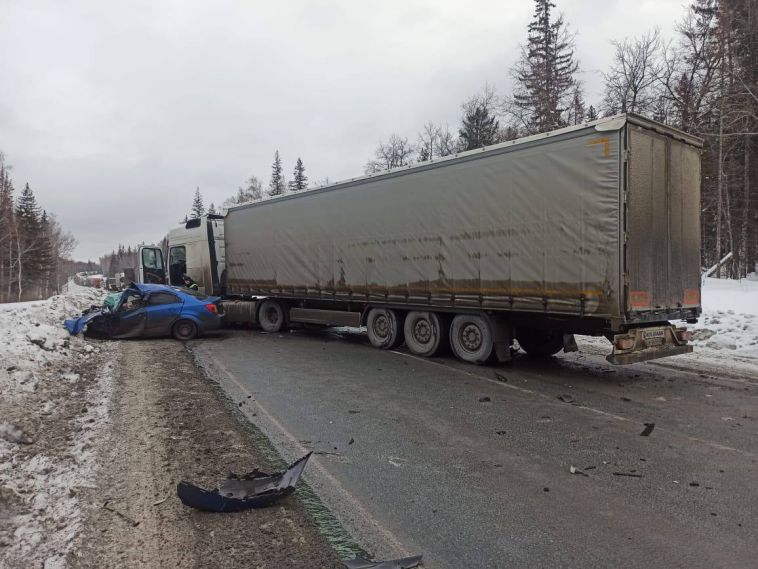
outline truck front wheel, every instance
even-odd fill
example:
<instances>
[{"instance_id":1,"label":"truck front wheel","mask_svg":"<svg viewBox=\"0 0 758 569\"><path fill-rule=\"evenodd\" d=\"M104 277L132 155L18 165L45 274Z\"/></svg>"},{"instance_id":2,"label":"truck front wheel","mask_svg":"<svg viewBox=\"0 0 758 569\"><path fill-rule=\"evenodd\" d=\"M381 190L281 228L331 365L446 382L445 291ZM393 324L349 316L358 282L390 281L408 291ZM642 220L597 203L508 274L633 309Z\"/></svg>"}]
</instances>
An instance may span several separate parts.
<instances>
[{"instance_id":1,"label":"truck front wheel","mask_svg":"<svg viewBox=\"0 0 758 569\"><path fill-rule=\"evenodd\" d=\"M258 313L258 320L261 327L264 331L271 333L280 332L286 325L286 314L285 309L280 302L272 299L267 299L262 303Z\"/></svg>"},{"instance_id":2,"label":"truck front wheel","mask_svg":"<svg viewBox=\"0 0 758 569\"><path fill-rule=\"evenodd\" d=\"M373 346L382 349L392 349L401 345L404 341L403 332L403 321L402 314L392 309L376 308L372 308L368 314L366 323L369 340Z\"/></svg>"},{"instance_id":3,"label":"truck front wheel","mask_svg":"<svg viewBox=\"0 0 758 569\"><path fill-rule=\"evenodd\" d=\"M563 347L563 333L554 331L550 331L527 328L521 328L516 330L516 338L521 348L531 357L548 357L557 354Z\"/></svg>"},{"instance_id":4,"label":"truck front wheel","mask_svg":"<svg viewBox=\"0 0 758 569\"><path fill-rule=\"evenodd\" d=\"M447 339L447 330L439 315L433 312L417 311L411 311L406 316L404 326L404 333L406 345L411 352L422 357L430 357L435 355L445 346Z\"/></svg>"},{"instance_id":5,"label":"truck front wheel","mask_svg":"<svg viewBox=\"0 0 758 569\"><path fill-rule=\"evenodd\" d=\"M480 364L485 364L493 360L495 352L492 329L487 319L477 315L462 314L454 317L450 329L450 343L453 351L458 358L469 363Z\"/></svg>"}]
</instances>

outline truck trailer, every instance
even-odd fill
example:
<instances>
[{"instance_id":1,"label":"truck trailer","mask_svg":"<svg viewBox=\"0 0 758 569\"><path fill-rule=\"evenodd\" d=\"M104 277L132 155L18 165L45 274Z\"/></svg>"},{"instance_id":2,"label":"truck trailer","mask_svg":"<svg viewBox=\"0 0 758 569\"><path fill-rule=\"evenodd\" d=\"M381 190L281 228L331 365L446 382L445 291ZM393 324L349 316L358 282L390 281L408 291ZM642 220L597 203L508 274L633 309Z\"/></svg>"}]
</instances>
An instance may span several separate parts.
<instances>
[{"instance_id":1,"label":"truck trailer","mask_svg":"<svg viewBox=\"0 0 758 569\"><path fill-rule=\"evenodd\" d=\"M523 138L267 200L231 207L225 216L207 216L170 231L168 269L170 284L178 284L185 271L208 293L226 297L227 319L253 322L272 333L295 323L329 326L365 326L371 344L384 350L404 344L413 355L432 356L449 346L457 358L474 363L509 360L514 340L529 355L542 356L575 349L573 334L605 336L614 346L608 361L623 364L690 352L689 331L671 321L696 322L700 312L700 138L629 113Z\"/></svg>"}]
</instances>

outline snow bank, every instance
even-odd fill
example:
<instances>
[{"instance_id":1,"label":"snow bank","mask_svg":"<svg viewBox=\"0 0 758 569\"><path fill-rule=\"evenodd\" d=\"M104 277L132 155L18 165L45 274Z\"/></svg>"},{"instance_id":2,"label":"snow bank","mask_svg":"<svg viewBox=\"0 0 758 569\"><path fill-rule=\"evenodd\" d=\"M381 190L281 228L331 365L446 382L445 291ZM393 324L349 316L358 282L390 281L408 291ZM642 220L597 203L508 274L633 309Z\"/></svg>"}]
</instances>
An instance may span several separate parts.
<instances>
[{"instance_id":1,"label":"snow bank","mask_svg":"<svg viewBox=\"0 0 758 569\"><path fill-rule=\"evenodd\" d=\"M112 386L112 353L115 347L107 343L93 344L79 337L70 338L62 321L103 300L103 291L71 284L65 293L40 302L0 305L0 464L0 567L42 567L52 569L66 566L66 557L84 521L78 493L94 484L97 468L95 451L109 417Z\"/></svg>"},{"instance_id":2,"label":"snow bank","mask_svg":"<svg viewBox=\"0 0 758 569\"><path fill-rule=\"evenodd\" d=\"M702 286L702 299L703 313L697 325L693 326L695 336L693 341L696 347L703 347L719 350L732 350L738 355L758 358L758 281L707 278Z\"/></svg>"},{"instance_id":3,"label":"snow bank","mask_svg":"<svg viewBox=\"0 0 758 569\"><path fill-rule=\"evenodd\" d=\"M57 364L69 360L72 354L82 351L86 353L93 350L92 346L81 338L71 338L63 326L63 320L79 313L93 304L101 304L104 291L70 284L66 293L45 300L21 303L0 304L0 393L12 398L23 392L34 391L43 377Z\"/></svg>"}]
</instances>

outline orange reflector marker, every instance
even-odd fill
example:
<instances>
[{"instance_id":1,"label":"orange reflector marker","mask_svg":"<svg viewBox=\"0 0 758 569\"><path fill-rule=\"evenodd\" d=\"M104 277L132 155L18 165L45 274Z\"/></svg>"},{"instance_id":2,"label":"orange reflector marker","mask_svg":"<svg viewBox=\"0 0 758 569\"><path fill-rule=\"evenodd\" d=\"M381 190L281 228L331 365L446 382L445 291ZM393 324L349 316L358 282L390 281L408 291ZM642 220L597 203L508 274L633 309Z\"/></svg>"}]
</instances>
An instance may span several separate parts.
<instances>
[{"instance_id":1,"label":"orange reflector marker","mask_svg":"<svg viewBox=\"0 0 758 569\"><path fill-rule=\"evenodd\" d=\"M651 296L649 292L645 291L629 291L629 303L631 308L649 308L651 305Z\"/></svg>"},{"instance_id":2,"label":"orange reflector marker","mask_svg":"<svg viewBox=\"0 0 758 569\"><path fill-rule=\"evenodd\" d=\"M701 301L701 294L699 289L685 289L684 294L684 305L699 305Z\"/></svg>"}]
</instances>

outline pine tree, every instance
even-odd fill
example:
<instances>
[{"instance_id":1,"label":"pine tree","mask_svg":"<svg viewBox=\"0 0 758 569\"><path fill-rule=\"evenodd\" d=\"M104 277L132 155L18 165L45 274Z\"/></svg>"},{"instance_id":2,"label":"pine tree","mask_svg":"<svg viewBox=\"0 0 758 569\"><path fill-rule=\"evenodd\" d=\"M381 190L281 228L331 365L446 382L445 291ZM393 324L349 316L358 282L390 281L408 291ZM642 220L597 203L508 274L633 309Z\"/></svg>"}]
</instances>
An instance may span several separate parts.
<instances>
[{"instance_id":1,"label":"pine tree","mask_svg":"<svg viewBox=\"0 0 758 569\"><path fill-rule=\"evenodd\" d=\"M217 212L215 206L213 202L211 202L207 213L210 215L217 215Z\"/></svg>"},{"instance_id":2,"label":"pine tree","mask_svg":"<svg viewBox=\"0 0 758 569\"><path fill-rule=\"evenodd\" d=\"M588 121L593 121L598 119L598 115L597 111L593 105L590 105L588 109L587 108L586 119Z\"/></svg>"},{"instance_id":3,"label":"pine tree","mask_svg":"<svg viewBox=\"0 0 758 569\"><path fill-rule=\"evenodd\" d=\"M289 182L289 187L290 191L295 192L301 191L307 189L308 186L307 181L308 180L305 174L305 168L301 159L298 157L293 173L293 181Z\"/></svg>"},{"instance_id":4,"label":"pine tree","mask_svg":"<svg viewBox=\"0 0 758 569\"><path fill-rule=\"evenodd\" d=\"M38 285L40 290L40 297L47 298L54 270L54 258L52 228L47 213L44 209L40 221L40 239L39 252L37 258L39 264L40 270Z\"/></svg>"},{"instance_id":5,"label":"pine tree","mask_svg":"<svg viewBox=\"0 0 758 569\"><path fill-rule=\"evenodd\" d=\"M27 182L16 202L15 216L17 233L16 245L17 285L18 301L22 300L24 291L38 284L43 271L41 212L33 192Z\"/></svg>"},{"instance_id":6,"label":"pine tree","mask_svg":"<svg viewBox=\"0 0 758 569\"><path fill-rule=\"evenodd\" d=\"M499 122L495 116L498 100L493 87L486 84L482 91L472 97L462 105L463 115L459 132L459 146L461 150L470 150L493 144L498 141Z\"/></svg>"},{"instance_id":7,"label":"pine tree","mask_svg":"<svg viewBox=\"0 0 758 569\"><path fill-rule=\"evenodd\" d=\"M278 196L285 193L285 185L282 173L282 165L278 149L276 150L273 164L272 165L272 174L269 186L269 190L268 192L269 196Z\"/></svg>"},{"instance_id":8,"label":"pine tree","mask_svg":"<svg viewBox=\"0 0 758 569\"><path fill-rule=\"evenodd\" d=\"M509 111L532 134L556 129L566 124L565 112L570 105L577 84L574 77L579 65L574 59L574 41L561 15L555 18L551 12L555 5L551 0L535 0L535 9L533 21L529 24L527 44L522 49L521 60L511 72L517 86L512 98L509 102Z\"/></svg>"},{"instance_id":9,"label":"pine tree","mask_svg":"<svg viewBox=\"0 0 758 569\"><path fill-rule=\"evenodd\" d=\"M470 150L496 143L499 124L495 116L490 116L488 111L485 107L477 106L472 110L464 115L459 133L462 150Z\"/></svg>"},{"instance_id":10,"label":"pine tree","mask_svg":"<svg viewBox=\"0 0 758 569\"><path fill-rule=\"evenodd\" d=\"M193 202L191 210L190 215L192 219L199 218L205 214L205 210L202 197L198 187L194 195Z\"/></svg>"}]
</instances>

